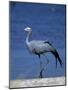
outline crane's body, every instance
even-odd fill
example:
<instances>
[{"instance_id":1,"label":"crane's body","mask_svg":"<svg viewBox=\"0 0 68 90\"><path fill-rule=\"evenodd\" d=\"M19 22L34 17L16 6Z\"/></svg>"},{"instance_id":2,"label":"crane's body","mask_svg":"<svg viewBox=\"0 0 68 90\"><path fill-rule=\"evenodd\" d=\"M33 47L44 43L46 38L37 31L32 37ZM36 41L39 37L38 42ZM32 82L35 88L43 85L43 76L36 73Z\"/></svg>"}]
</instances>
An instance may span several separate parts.
<instances>
[{"instance_id":1,"label":"crane's body","mask_svg":"<svg viewBox=\"0 0 68 90\"><path fill-rule=\"evenodd\" d=\"M27 46L30 52L39 54L43 54L45 51L45 53L50 51L54 49L49 45L49 42L45 41L37 41L33 40L35 41L30 41L29 45L28 43Z\"/></svg>"},{"instance_id":2,"label":"crane's body","mask_svg":"<svg viewBox=\"0 0 68 90\"><path fill-rule=\"evenodd\" d=\"M60 64L62 67L62 62L57 51L52 45L49 41L45 41L35 40L30 41L29 38L31 34L32 30L30 27L26 27L24 30L28 32L26 39L26 43L27 47L30 52L39 56L40 59L40 55L45 53L50 52L55 56L56 60L56 65L58 60Z\"/></svg>"}]
</instances>

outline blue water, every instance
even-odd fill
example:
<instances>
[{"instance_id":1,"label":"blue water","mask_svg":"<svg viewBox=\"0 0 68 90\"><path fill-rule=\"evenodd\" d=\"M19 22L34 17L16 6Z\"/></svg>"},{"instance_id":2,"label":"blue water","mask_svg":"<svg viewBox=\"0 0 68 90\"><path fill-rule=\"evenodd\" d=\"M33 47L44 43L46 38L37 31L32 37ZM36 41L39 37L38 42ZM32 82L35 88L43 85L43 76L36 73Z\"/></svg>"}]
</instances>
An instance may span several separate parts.
<instances>
[{"instance_id":1,"label":"blue water","mask_svg":"<svg viewBox=\"0 0 68 90\"><path fill-rule=\"evenodd\" d=\"M43 72L43 77L51 77L64 76L65 74L65 5L47 4L35 4L31 3L15 2L10 2L10 79L22 79L37 78L39 77L40 67L40 61L42 61L42 66L45 68ZM47 53L44 57L43 54L39 60L38 56L30 54L27 49L26 46L25 41L26 37L26 33L24 32L24 28L28 26L32 28L32 33L31 40L46 40L50 41L57 50L63 63L63 67L61 69L59 62L57 67L56 69L55 58L51 53ZM47 61L46 56L49 60L49 64L47 65L46 66Z\"/></svg>"}]
</instances>

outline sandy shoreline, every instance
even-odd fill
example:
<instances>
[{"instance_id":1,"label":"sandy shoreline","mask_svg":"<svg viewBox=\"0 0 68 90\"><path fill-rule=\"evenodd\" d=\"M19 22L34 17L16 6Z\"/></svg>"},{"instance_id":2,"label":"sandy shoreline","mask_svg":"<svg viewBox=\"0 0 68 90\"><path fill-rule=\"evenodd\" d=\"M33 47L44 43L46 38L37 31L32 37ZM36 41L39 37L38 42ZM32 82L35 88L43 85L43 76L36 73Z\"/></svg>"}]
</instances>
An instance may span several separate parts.
<instances>
[{"instance_id":1,"label":"sandy shoreline","mask_svg":"<svg viewBox=\"0 0 68 90\"><path fill-rule=\"evenodd\" d=\"M53 78L46 78L40 79L36 79L22 80L10 80L10 88L19 88L24 87L22 88L26 87L30 87L43 86L52 86L61 85L65 85L65 77L55 77Z\"/></svg>"}]
</instances>

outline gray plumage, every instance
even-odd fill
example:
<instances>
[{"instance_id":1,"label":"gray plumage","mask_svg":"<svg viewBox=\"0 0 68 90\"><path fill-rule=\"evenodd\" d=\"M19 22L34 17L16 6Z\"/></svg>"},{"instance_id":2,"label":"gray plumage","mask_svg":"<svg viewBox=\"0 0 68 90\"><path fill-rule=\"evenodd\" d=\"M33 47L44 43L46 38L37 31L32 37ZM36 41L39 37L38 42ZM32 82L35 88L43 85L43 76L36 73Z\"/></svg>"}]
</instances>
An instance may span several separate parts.
<instances>
[{"instance_id":1,"label":"gray plumage","mask_svg":"<svg viewBox=\"0 0 68 90\"><path fill-rule=\"evenodd\" d=\"M49 41L45 41L35 40L29 41L29 38L31 34L32 30L30 27L26 27L24 30L28 32L26 39L26 43L27 47L30 52L39 56L40 59L40 55L45 53L50 52L55 56L56 60L56 67L57 65L57 61L59 61L59 62L62 67L62 62L57 51L52 45Z\"/></svg>"}]
</instances>

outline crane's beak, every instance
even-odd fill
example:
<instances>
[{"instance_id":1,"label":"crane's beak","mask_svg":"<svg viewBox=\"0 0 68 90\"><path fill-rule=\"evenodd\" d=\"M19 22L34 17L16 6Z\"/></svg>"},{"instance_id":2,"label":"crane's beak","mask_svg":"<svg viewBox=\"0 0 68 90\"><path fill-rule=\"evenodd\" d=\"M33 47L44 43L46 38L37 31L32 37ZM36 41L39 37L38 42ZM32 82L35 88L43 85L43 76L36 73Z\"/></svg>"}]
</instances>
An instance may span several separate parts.
<instances>
[{"instance_id":1,"label":"crane's beak","mask_svg":"<svg viewBox=\"0 0 68 90\"><path fill-rule=\"evenodd\" d=\"M27 31L25 27L24 31Z\"/></svg>"}]
</instances>

